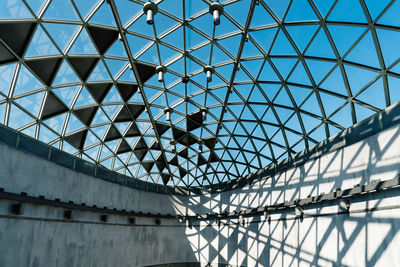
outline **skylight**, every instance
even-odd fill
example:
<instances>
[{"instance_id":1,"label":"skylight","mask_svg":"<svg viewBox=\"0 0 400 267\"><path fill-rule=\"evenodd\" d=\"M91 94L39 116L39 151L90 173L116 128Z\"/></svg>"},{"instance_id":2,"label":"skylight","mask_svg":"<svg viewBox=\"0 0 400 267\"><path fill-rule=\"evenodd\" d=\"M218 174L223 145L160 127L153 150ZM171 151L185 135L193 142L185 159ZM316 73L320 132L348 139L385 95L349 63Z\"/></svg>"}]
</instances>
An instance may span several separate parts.
<instances>
[{"instance_id":1,"label":"skylight","mask_svg":"<svg viewBox=\"0 0 400 267\"><path fill-rule=\"evenodd\" d=\"M4 0L0 13L0 122L52 146L135 179L175 186L205 186L236 179L291 156L324 140L365 119L400 100L400 19L400 2L367 0L314 1L310 0L210 1L165 0L150 2L131 0Z\"/></svg>"}]
</instances>

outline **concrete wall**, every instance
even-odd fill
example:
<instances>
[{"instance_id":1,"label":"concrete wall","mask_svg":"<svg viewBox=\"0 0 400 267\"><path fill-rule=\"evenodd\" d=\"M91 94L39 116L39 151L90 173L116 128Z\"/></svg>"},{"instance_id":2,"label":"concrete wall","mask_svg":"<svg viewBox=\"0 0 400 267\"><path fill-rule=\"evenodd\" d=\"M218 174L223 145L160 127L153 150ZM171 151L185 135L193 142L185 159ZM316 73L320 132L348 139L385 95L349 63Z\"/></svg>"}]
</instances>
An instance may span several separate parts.
<instances>
[{"instance_id":1,"label":"concrete wall","mask_svg":"<svg viewBox=\"0 0 400 267\"><path fill-rule=\"evenodd\" d=\"M391 193L380 193L375 200L362 199L354 200L351 206L350 215L331 215L338 212L337 204L312 210L305 210L306 214L311 214L312 218L305 218L302 222L293 219L294 214L273 214L271 223L265 222L265 218L254 218L255 223L249 223L244 226L235 224L208 227L204 225L187 230L187 236L198 259L202 261L228 262L236 265L255 266L375 266L397 266L400 259L399 247L400 243L400 210L398 205L400 200L400 188ZM251 207L260 207L283 202L331 192L338 188L350 188L357 184L366 184L376 179L388 180L400 175L400 126L397 125L357 143L323 156L317 160L284 172L271 178L246 187L222 193L188 197L174 197L173 204L177 211L192 214L198 213L234 211ZM379 209L373 212L363 212L365 208Z\"/></svg>"},{"instance_id":2,"label":"concrete wall","mask_svg":"<svg viewBox=\"0 0 400 267\"><path fill-rule=\"evenodd\" d=\"M117 264L121 266L141 266L181 262L224 263L247 266L333 266L395 265L400 260L398 251L400 239L398 232L400 226L399 191L381 192L377 198L358 199L351 204L351 213L347 215L334 215L338 210L337 205L326 205L304 211L311 216L298 221L291 213L274 214L270 223L266 222L264 216L247 219L245 225L232 221L224 221L219 226L214 222L193 222L193 226L188 228L176 221L164 219L158 227L151 218L140 218L134 226L126 224L126 218L112 215L108 223L99 223L98 214L84 212L76 214L74 222L60 219L63 210L35 205L25 205L24 215L9 216L9 201L0 200L0 266L109 266ZM181 196L171 196L135 190L94 178L54 164L46 160L0 145L0 186L9 192L19 193L23 191L34 196L44 195L48 198L58 198L64 201L122 209L165 214L169 213L188 214L230 211L261 206L333 191L339 187L344 188L366 183L378 178L384 180L394 178L400 171L400 124L350 146L326 155L317 160L287 171L268 179L243 188L217 194L185 197ZM363 209L372 207L380 209L372 212L364 212Z\"/></svg>"}]
</instances>

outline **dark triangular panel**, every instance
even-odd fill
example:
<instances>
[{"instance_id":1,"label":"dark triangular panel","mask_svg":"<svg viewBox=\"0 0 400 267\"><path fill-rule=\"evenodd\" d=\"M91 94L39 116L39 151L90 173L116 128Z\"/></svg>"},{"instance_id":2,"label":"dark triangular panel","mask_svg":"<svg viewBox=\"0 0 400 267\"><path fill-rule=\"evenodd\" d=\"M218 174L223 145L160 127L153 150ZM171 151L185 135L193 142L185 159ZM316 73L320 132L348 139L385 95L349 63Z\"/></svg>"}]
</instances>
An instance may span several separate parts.
<instances>
[{"instance_id":1,"label":"dark triangular panel","mask_svg":"<svg viewBox=\"0 0 400 267\"><path fill-rule=\"evenodd\" d=\"M127 152L131 151L131 148L125 139L122 139L122 140L118 148L117 153L118 154L126 153Z\"/></svg>"},{"instance_id":2,"label":"dark triangular panel","mask_svg":"<svg viewBox=\"0 0 400 267\"><path fill-rule=\"evenodd\" d=\"M141 135L140 131L137 126L135 122L134 121L127 132L126 131L125 137L132 137L139 136Z\"/></svg>"},{"instance_id":3,"label":"dark triangular panel","mask_svg":"<svg viewBox=\"0 0 400 267\"><path fill-rule=\"evenodd\" d=\"M138 161L142 161L144 158L147 152L148 151L144 149L138 150L135 149L134 152L135 156L140 160Z\"/></svg>"},{"instance_id":4,"label":"dark triangular panel","mask_svg":"<svg viewBox=\"0 0 400 267\"><path fill-rule=\"evenodd\" d=\"M128 107L134 119L136 120L145 109L145 105L143 104L129 104Z\"/></svg>"},{"instance_id":5,"label":"dark triangular panel","mask_svg":"<svg viewBox=\"0 0 400 267\"><path fill-rule=\"evenodd\" d=\"M114 125L111 125L111 126L108 131L104 141L106 142L109 141L115 140L122 137L118 130L117 129Z\"/></svg>"},{"instance_id":6,"label":"dark triangular panel","mask_svg":"<svg viewBox=\"0 0 400 267\"><path fill-rule=\"evenodd\" d=\"M83 149L86 138L88 131L89 130L85 129L65 136L65 140L77 149L81 150Z\"/></svg>"},{"instance_id":7,"label":"dark triangular panel","mask_svg":"<svg viewBox=\"0 0 400 267\"><path fill-rule=\"evenodd\" d=\"M203 117L200 111L193 113L188 115L187 120L187 131L191 131L196 129L200 127L203 123Z\"/></svg>"},{"instance_id":8,"label":"dark triangular panel","mask_svg":"<svg viewBox=\"0 0 400 267\"><path fill-rule=\"evenodd\" d=\"M156 129L158 133L160 136L164 134L170 127L168 124L157 122L155 122Z\"/></svg>"},{"instance_id":9,"label":"dark triangular panel","mask_svg":"<svg viewBox=\"0 0 400 267\"><path fill-rule=\"evenodd\" d=\"M193 134L189 133L187 136L188 140L188 145L192 145L198 142L198 140Z\"/></svg>"},{"instance_id":10,"label":"dark triangular panel","mask_svg":"<svg viewBox=\"0 0 400 267\"><path fill-rule=\"evenodd\" d=\"M207 160L202 156L200 155L199 154L198 159L197 165L200 166L206 164L207 164Z\"/></svg>"},{"instance_id":11,"label":"dark triangular panel","mask_svg":"<svg viewBox=\"0 0 400 267\"><path fill-rule=\"evenodd\" d=\"M145 64L139 63L137 63L135 64L139 75L140 80L142 83L142 84L144 83L154 75L155 73L156 68Z\"/></svg>"},{"instance_id":12,"label":"dark triangular panel","mask_svg":"<svg viewBox=\"0 0 400 267\"><path fill-rule=\"evenodd\" d=\"M156 164L156 166L160 172L164 170L166 168L166 164L163 162L161 162L157 161Z\"/></svg>"},{"instance_id":13,"label":"dark triangular panel","mask_svg":"<svg viewBox=\"0 0 400 267\"><path fill-rule=\"evenodd\" d=\"M136 91L137 93L138 87L136 84L129 83L118 83L117 86L119 90L120 94L122 98L125 102L129 100Z\"/></svg>"},{"instance_id":14,"label":"dark triangular panel","mask_svg":"<svg viewBox=\"0 0 400 267\"><path fill-rule=\"evenodd\" d=\"M68 59L72 66L83 81L86 81L89 76L96 66L99 60L99 57L95 57L75 56L69 56Z\"/></svg>"},{"instance_id":15,"label":"dark triangular panel","mask_svg":"<svg viewBox=\"0 0 400 267\"><path fill-rule=\"evenodd\" d=\"M94 98L100 103L104 100L105 96L107 95L111 88L113 84L111 83L88 83L86 86Z\"/></svg>"},{"instance_id":16,"label":"dark triangular panel","mask_svg":"<svg viewBox=\"0 0 400 267\"><path fill-rule=\"evenodd\" d=\"M143 149L147 149L147 145L143 138L140 138L136 144L135 146L135 150Z\"/></svg>"},{"instance_id":17,"label":"dark triangular panel","mask_svg":"<svg viewBox=\"0 0 400 267\"><path fill-rule=\"evenodd\" d=\"M22 57L27 48L30 39L35 30L36 24L35 22L23 22L21 23L16 22L12 23L0 23L0 38L20 57Z\"/></svg>"},{"instance_id":18,"label":"dark triangular panel","mask_svg":"<svg viewBox=\"0 0 400 267\"><path fill-rule=\"evenodd\" d=\"M104 54L118 38L118 31L114 30L101 28L92 26L87 26L88 31L101 54Z\"/></svg>"},{"instance_id":19,"label":"dark triangular panel","mask_svg":"<svg viewBox=\"0 0 400 267\"><path fill-rule=\"evenodd\" d=\"M175 140L177 140L184 136L186 133L186 132L175 127L172 127L172 133Z\"/></svg>"},{"instance_id":20,"label":"dark triangular panel","mask_svg":"<svg viewBox=\"0 0 400 267\"><path fill-rule=\"evenodd\" d=\"M169 174L161 173L161 177L163 181L163 182L165 186L168 182L170 178L170 175Z\"/></svg>"},{"instance_id":21,"label":"dark triangular panel","mask_svg":"<svg viewBox=\"0 0 400 267\"><path fill-rule=\"evenodd\" d=\"M90 125L98 109L98 108L97 104L96 106L89 106L77 108L73 110L75 114L82 122L88 126Z\"/></svg>"},{"instance_id":22,"label":"dark triangular panel","mask_svg":"<svg viewBox=\"0 0 400 267\"><path fill-rule=\"evenodd\" d=\"M117 122L127 122L132 121L132 117L129 112L128 108L125 106L123 106L121 110L119 112L114 121Z\"/></svg>"},{"instance_id":23,"label":"dark triangular panel","mask_svg":"<svg viewBox=\"0 0 400 267\"><path fill-rule=\"evenodd\" d=\"M145 161L147 162L142 162L142 165L147 172L150 173L151 170L154 165L154 162L152 161Z\"/></svg>"},{"instance_id":24,"label":"dark triangular panel","mask_svg":"<svg viewBox=\"0 0 400 267\"><path fill-rule=\"evenodd\" d=\"M182 178L189 172L187 170L181 167L179 167L179 173L181 178Z\"/></svg>"},{"instance_id":25,"label":"dark triangular panel","mask_svg":"<svg viewBox=\"0 0 400 267\"><path fill-rule=\"evenodd\" d=\"M153 143L150 148L150 149L157 150L161 150L161 147L157 141L153 142Z\"/></svg>"},{"instance_id":26,"label":"dark triangular panel","mask_svg":"<svg viewBox=\"0 0 400 267\"><path fill-rule=\"evenodd\" d=\"M53 93L47 91L47 95L44 103L42 112L40 118L40 119L44 120L58 115L68 111L69 110L67 106L58 99Z\"/></svg>"},{"instance_id":27,"label":"dark triangular panel","mask_svg":"<svg viewBox=\"0 0 400 267\"><path fill-rule=\"evenodd\" d=\"M26 63L31 70L48 86L51 86L52 83L62 62L62 58L60 57L52 57L48 58L37 59L26 61Z\"/></svg>"},{"instance_id":28,"label":"dark triangular panel","mask_svg":"<svg viewBox=\"0 0 400 267\"><path fill-rule=\"evenodd\" d=\"M171 164L177 166L179 165L178 160L176 155L172 158L171 159L169 162Z\"/></svg>"},{"instance_id":29,"label":"dark triangular panel","mask_svg":"<svg viewBox=\"0 0 400 267\"><path fill-rule=\"evenodd\" d=\"M188 148L186 147L184 148L179 152L178 151L178 155L184 158L188 158Z\"/></svg>"},{"instance_id":30,"label":"dark triangular panel","mask_svg":"<svg viewBox=\"0 0 400 267\"><path fill-rule=\"evenodd\" d=\"M12 62L18 61L18 60L5 46L0 43L0 64L4 64Z\"/></svg>"},{"instance_id":31,"label":"dark triangular panel","mask_svg":"<svg viewBox=\"0 0 400 267\"><path fill-rule=\"evenodd\" d=\"M213 149L215 145L216 141L216 138L214 137L208 137L210 138L205 138L204 141L205 144L208 148Z\"/></svg>"},{"instance_id":32,"label":"dark triangular panel","mask_svg":"<svg viewBox=\"0 0 400 267\"><path fill-rule=\"evenodd\" d=\"M218 162L219 161L219 157L213 152L210 157L210 162Z\"/></svg>"},{"instance_id":33,"label":"dark triangular panel","mask_svg":"<svg viewBox=\"0 0 400 267\"><path fill-rule=\"evenodd\" d=\"M197 142L197 138L196 138L191 134L186 134L181 137L177 139L177 143L178 142L186 146L189 146L195 144Z\"/></svg>"}]
</instances>

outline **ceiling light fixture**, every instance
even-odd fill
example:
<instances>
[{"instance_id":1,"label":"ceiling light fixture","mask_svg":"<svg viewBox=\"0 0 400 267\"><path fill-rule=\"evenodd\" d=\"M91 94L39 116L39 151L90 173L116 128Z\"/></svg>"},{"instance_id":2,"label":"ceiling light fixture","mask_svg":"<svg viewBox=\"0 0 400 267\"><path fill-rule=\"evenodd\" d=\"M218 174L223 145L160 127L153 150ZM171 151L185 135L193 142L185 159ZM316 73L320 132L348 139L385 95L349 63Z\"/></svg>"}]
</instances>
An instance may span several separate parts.
<instances>
[{"instance_id":1,"label":"ceiling light fixture","mask_svg":"<svg viewBox=\"0 0 400 267\"><path fill-rule=\"evenodd\" d=\"M223 13L223 9L224 11L222 4L218 3L219 2L215 2L211 4L209 8L209 11L213 16L214 25L219 25L220 23L220 17Z\"/></svg>"},{"instance_id":2,"label":"ceiling light fixture","mask_svg":"<svg viewBox=\"0 0 400 267\"><path fill-rule=\"evenodd\" d=\"M156 4L152 2L146 2L143 7L143 12L146 14L147 18L147 24L152 25L154 22L154 15L157 14L158 10L158 8Z\"/></svg>"}]
</instances>

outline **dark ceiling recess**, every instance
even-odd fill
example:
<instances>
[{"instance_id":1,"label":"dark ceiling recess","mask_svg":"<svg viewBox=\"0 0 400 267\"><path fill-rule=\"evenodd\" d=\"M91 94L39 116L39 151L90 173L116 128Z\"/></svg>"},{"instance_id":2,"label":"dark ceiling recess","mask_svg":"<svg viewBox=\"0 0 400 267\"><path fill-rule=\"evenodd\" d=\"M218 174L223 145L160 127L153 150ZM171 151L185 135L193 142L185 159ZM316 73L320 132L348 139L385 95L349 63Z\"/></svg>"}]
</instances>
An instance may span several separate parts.
<instances>
[{"instance_id":1,"label":"dark ceiling recess","mask_svg":"<svg viewBox=\"0 0 400 267\"><path fill-rule=\"evenodd\" d=\"M20 57L22 57L26 50L28 46L30 40L35 30L37 23L35 22L15 22L13 23L0 23L0 38Z\"/></svg>"},{"instance_id":2,"label":"dark ceiling recess","mask_svg":"<svg viewBox=\"0 0 400 267\"><path fill-rule=\"evenodd\" d=\"M100 54L104 54L118 38L118 31L110 29L106 29L98 27L88 25L87 28L89 32L89 33L98 49L100 53Z\"/></svg>"},{"instance_id":3,"label":"dark ceiling recess","mask_svg":"<svg viewBox=\"0 0 400 267\"><path fill-rule=\"evenodd\" d=\"M147 172L150 173L151 170L154 165L154 162L152 161L144 161L146 162L142 162L142 165Z\"/></svg>"},{"instance_id":4,"label":"dark ceiling recess","mask_svg":"<svg viewBox=\"0 0 400 267\"><path fill-rule=\"evenodd\" d=\"M130 113L128 108L125 106L124 106L119 110L118 114L115 119L114 122L127 122L132 120L132 117Z\"/></svg>"},{"instance_id":5,"label":"dark ceiling recess","mask_svg":"<svg viewBox=\"0 0 400 267\"><path fill-rule=\"evenodd\" d=\"M170 164L177 166L179 165L177 156L176 155L172 157L169 161Z\"/></svg>"},{"instance_id":6,"label":"dark ceiling recess","mask_svg":"<svg viewBox=\"0 0 400 267\"><path fill-rule=\"evenodd\" d=\"M179 170L180 178L182 178L189 172L187 170L181 167L179 167Z\"/></svg>"},{"instance_id":7,"label":"dark ceiling recess","mask_svg":"<svg viewBox=\"0 0 400 267\"><path fill-rule=\"evenodd\" d=\"M86 86L94 98L100 103L102 102L107 94L110 90L113 84L113 83L110 82L106 83L101 83L95 82L97 83L87 83Z\"/></svg>"},{"instance_id":8,"label":"dark ceiling recess","mask_svg":"<svg viewBox=\"0 0 400 267\"><path fill-rule=\"evenodd\" d=\"M42 80L42 82L48 86L51 86L52 83L62 62L62 57L49 57L51 58L46 58L32 59L26 61L27 66Z\"/></svg>"},{"instance_id":9,"label":"dark ceiling recess","mask_svg":"<svg viewBox=\"0 0 400 267\"><path fill-rule=\"evenodd\" d=\"M90 126L91 123L99 107L96 105L92 105L90 106L80 107L73 110L75 114L85 125Z\"/></svg>"},{"instance_id":10,"label":"dark ceiling recess","mask_svg":"<svg viewBox=\"0 0 400 267\"><path fill-rule=\"evenodd\" d=\"M156 140L155 140L150 147L150 149L155 150L159 150L160 152L161 148L161 147L158 141Z\"/></svg>"},{"instance_id":11,"label":"dark ceiling recess","mask_svg":"<svg viewBox=\"0 0 400 267\"><path fill-rule=\"evenodd\" d=\"M167 184L170 178L170 175L169 174L161 173L161 176L164 184Z\"/></svg>"},{"instance_id":12,"label":"dark ceiling recess","mask_svg":"<svg viewBox=\"0 0 400 267\"><path fill-rule=\"evenodd\" d=\"M0 43L0 64L4 64L14 62L19 60L4 46L4 45Z\"/></svg>"},{"instance_id":13,"label":"dark ceiling recess","mask_svg":"<svg viewBox=\"0 0 400 267\"><path fill-rule=\"evenodd\" d=\"M187 159L188 157L188 149L189 148L185 147L183 149L178 152L178 155L182 157Z\"/></svg>"},{"instance_id":14,"label":"dark ceiling recess","mask_svg":"<svg viewBox=\"0 0 400 267\"><path fill-rule=\"evenodd\" d=\"M136 120L145 109L145 106L142 104L129 104L127 105L122 107L118 113L118 114L115 119L115 122L126 122Z\"/></svg>"},{"instance_id":15,"label":"dark ceiling recess","mask_svg":"<svg viewBox=\"0 0 400 267\"><path fill-rule=\"evenodd\" d=\"M115 140L121 138L122 136L119 132L117 128L112 124L109 129L106 136L104 141L106 142L109 141Z\"/></svg>"},{"instance_id":16,"label":"dark ceiling recess","mask_svg":"<svg viewBox=\"0 0 400 267\"><path fill-rule=\"evenodd\" d=\"M49 118L53 117L68 111L69 110L67 106L62 102L51 92L47 92L42 111L40 118L40 119L45 120Z\"/></svg>"},{"instance_id":17,"label":"dark ceiling recess","mask_svg":"<svg viewBox=\"0 0 400 267\"><path fill-rule=\"evenodd\" d=\"M156 71L156 68L152 66L150 66L146 64L139 63L135 63L139 76L140 79L142 83L144 83L154 75Z\"/></svg>"},{"instance_id":18,"label":"dark ceiling recess","mask_svg":"<svg viewBox=\"0 0 400 267\"><path fill-rule=\"evenodd\" d=\"M96 66L100 58L99 57L85 56L69 56L68 59L72 66L75 70L81 79L82 81L86 81L89 76Z\"/></svg>"},{"instance_id":19,"label":"dark ceiling recess","mask_svg":"<svg viewBox=\"0 0 400 267\"><path fill-rule=\"evenodd\" d=\"M209 137L204 139L204 143L209 149L213 149L216 143L216 138L214 137Z\"/></svg>"},{"instance_id":20,"label":"dark ceiling recess","mask_svg":"<svg viewBox=\"0 0 400 267\"><path fill-rule=\"evenodd\" d=\"M127 131L126 130L125 137L134 137L141 136L140 130L139 129L135 122L133 122Z\"/></svg>"},{"instance_id":21,"label":"dark ceiling recess","mask_svg":"<svg viewBox=\"0 0 400 267\"><path fill-rule=\"evenodd\" d=\"M156 162L156 166L161 173L166 167L166 165L164 161L161 157L159 157Z\"/></svg>"},{"instance_id":22,"label":"dark ceiling recess","mask_svg":"<svg viewBox=\"0 0 400 267\"><path fill-rule=\"evenodd\" d=\"M200 156L199 154L198 159L197 165L200 166L206 164L207 164L207 160L201 155Z\"/></svg>"},{"instance_id":23,"label":"dark ceiling recess","mask_svg":"<svg viewBox=\"0 0 400 267\"><path fill-rule=\"evenodd\" d=\"M132 150L130 146L125 139L122 139L117 151L117 154L121 154L123 153L130 152Z\"/></svg>"},{"instance_id":24,"label":"dark ceiling recess","mask_svg":"<svg viewBox=\"0 0 400 267\"><path fill-rule=\"evenodd\" d=\"M191 131L197 129L203 125L203 117L201 112L200 110L193 113L189 114L188 113L187 122L187 131Z\"/></svg>"},{"instance_id":25,"label":"dark ceiling recess","mask_svg":"<svg viewBox=\"0 0 400 267\"><path fill-rule=\"evenodd\" d=\"M129 83L119 83L118 82L117 87L119 90L119 92L123 100L126 102L130 99L135 92L137 92L138 88L137 84Z\"/></svg>"},{"instance_id":26,"label":"dark ceiling recess","mask_svg":"<svg viewBox=\"0 0 400 267\"><path fill-rule=\"evenodd\" d=\"M147 152L148 148L143 138L144 137L140 137L138 141L135 146L134 151L135 156L140 160L138 161L143 161L144 158Z\"/></svg>"},{"instance_id":27,"label":"dark ceiling recess","mask_svg":"<svg viewBox=\"0 0 400 267\"><path fill-rule=\"evenodd\" d=\"M168 124L160 122L156 122L155 125L157 131L160 136L164 134L170 127Z\"/></svg>"},{"instance_id":28,"label":"dark ceiling recess","mask_svg":"<svg viewBox=\"0 0 400 267\"><path fill-rule=\"evenodd\" d=\"M65 136L65 140L77 149L82 150L84 146L86 138L88 131L89 130L85 129L67 135Z\"/></svg>"}]
</instances>

